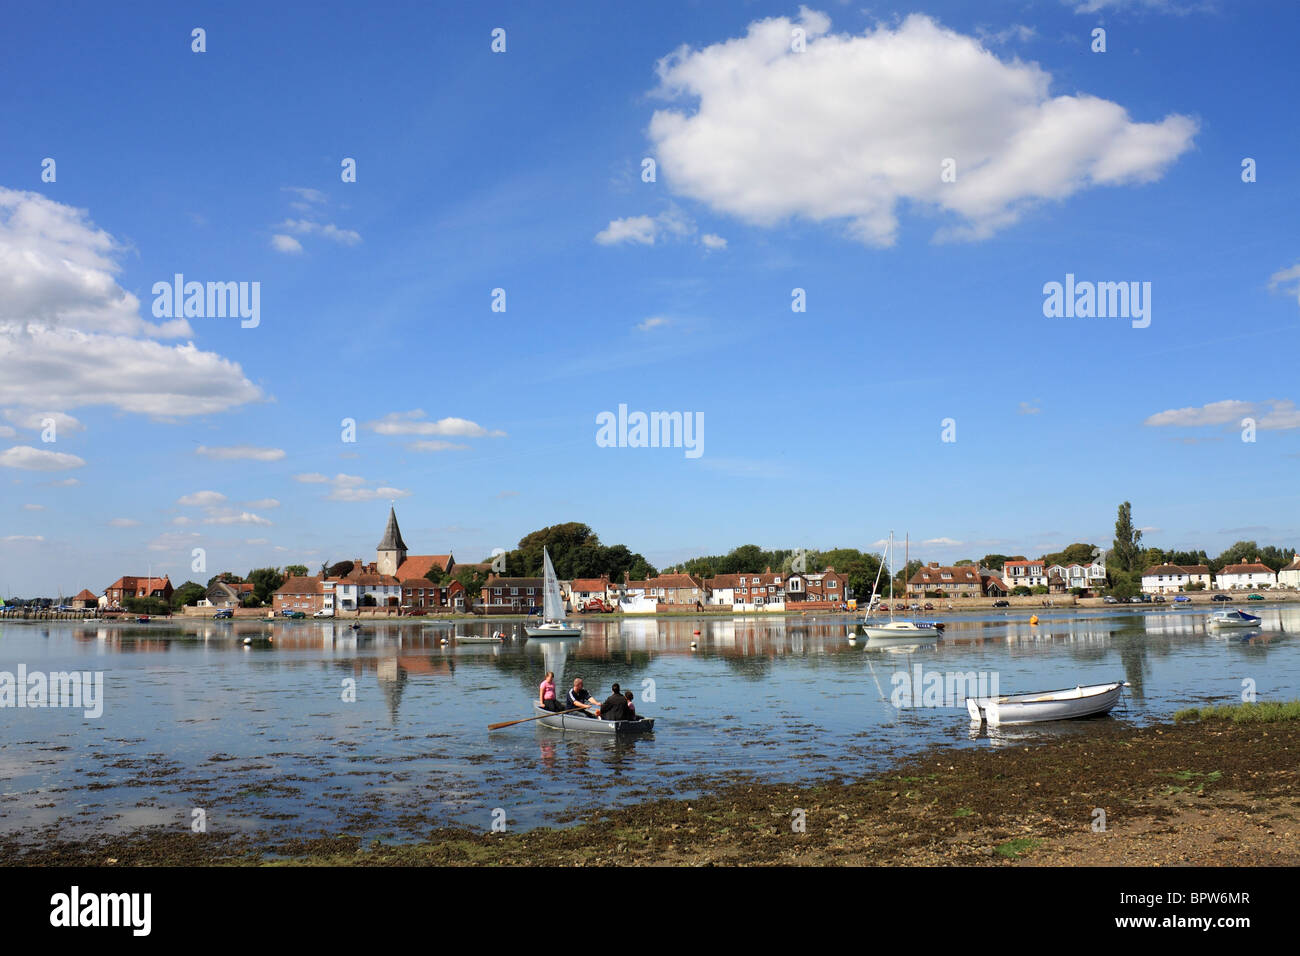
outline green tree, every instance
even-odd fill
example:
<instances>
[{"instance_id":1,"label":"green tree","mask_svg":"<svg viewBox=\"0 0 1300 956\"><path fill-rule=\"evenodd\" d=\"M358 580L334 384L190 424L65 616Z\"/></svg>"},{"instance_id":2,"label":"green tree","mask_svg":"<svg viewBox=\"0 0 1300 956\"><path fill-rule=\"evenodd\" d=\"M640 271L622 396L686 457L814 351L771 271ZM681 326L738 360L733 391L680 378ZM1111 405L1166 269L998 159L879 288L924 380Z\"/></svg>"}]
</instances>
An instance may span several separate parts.
<instances>
[{"instance_id":1,"label":"green tree","mask_svg":"<svg viewBox=\"0 0 1300 956\"><path fill-rule=\"evenodd\" d=\"M1068 566L1072 564L1087 564L1093 559L1093 555L1098 549L1094 544L1077 542L1071 544L1061 551L1043 556L1045 566L1058 565Z\"/></svg>"},{"instance_id":2,"label":"green tree","mask_svg":"<svg viewBox=\"0 0 1300 956\"><path fill-rule=\"evenodd\" d=\"M305 565L289 565L284 568L283 572L285 577L306 577L309 571Z\"/></svg>"},{"instance_id":3,"label":"green tree","mask_svg":"<svg viewBox=\"0 0 1300 956\"><path fill-rule=\"evenodd\" d=\"M344 560L330 566L327 570L327 576L331 578L339 578L344 577L351 573L355 567L354 561Z\"/></svg>"},{"instance_id":4,"label":"green tree","mask_svg":"<svg viewBox=\"0 0 1300 956\"><path fill-rule=\"evenodd\" d=\"M174 590L171 600L171 606L178 609L183 606L195 606L199 600L203 598L208 588L193 581L187 581Z\"/></svg>"},{"instance_id":5,"label":"green tree","mask_svg":"<svg viewBox=\"0 0 1300 956\"><path fill-rule=\"evenodd\" d=\"M1126 501L1118 507L1114 542L1108 562L1108 569L1112 563L1119 571L1141 570L1137 568L1141 546L1142 532L1134 527L1132 519L1131 504Z\"/></svg>"},{"instance_id":6,"label":"green tree","mask_svg":"<svg viewBox=\"0 0 1300 956\"><path fill-rule=\"evenodd\" d=\"M424 577L435 585L441 585L445 583L449 580L449 575L440 564L434 563L430 568Z\"/></svg>"},{"instance_id":7,"label":"green tree","mask_svg":"<svg viewBox=\"0 0 1300 956\"><path fill-rule=\"evenodd\" d=\"M284 583L285 577L278 568L271 567L251 570L247 576L246 580L254 585L253 596L258 606L267 604L276 590Z\"/></svg>"}]
</instances>

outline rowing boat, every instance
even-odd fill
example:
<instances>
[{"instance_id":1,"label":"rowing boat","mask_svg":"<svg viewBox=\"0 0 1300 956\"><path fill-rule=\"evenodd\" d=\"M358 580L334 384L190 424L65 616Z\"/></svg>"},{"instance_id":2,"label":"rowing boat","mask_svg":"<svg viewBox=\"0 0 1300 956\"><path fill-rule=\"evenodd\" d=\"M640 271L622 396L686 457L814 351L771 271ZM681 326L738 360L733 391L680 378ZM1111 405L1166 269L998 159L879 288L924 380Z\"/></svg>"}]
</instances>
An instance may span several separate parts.
<instances>
[{"instance_id":1,"label":"rowing boat","mask_svg":"<svg viewBox=\"0 0 1300 956\"><path fill-rule=\"evenodd\" d=\"M966 698L966 704L973 723L987 723L991 726L1084 718L1106 714L1113 708L1120 698L1125 682L1119 681L1105 684L1080 686L1065 689L996 697Z\"/></svg>"},{"instance_id":2,"label":"rowing boat","mask_svg":"<svg viewBox=\"0 0 1300 956\"><path fill-rule=\"evenodd\" d=\"M618 721L601 719L585 716L581 713L560 713L550 712L535 703L534 708L537 713L547 715L539 720L542 725L556 729L606 734L641 734L653 731L655 720L651 718Z\"/></svg>"}]
</instances>

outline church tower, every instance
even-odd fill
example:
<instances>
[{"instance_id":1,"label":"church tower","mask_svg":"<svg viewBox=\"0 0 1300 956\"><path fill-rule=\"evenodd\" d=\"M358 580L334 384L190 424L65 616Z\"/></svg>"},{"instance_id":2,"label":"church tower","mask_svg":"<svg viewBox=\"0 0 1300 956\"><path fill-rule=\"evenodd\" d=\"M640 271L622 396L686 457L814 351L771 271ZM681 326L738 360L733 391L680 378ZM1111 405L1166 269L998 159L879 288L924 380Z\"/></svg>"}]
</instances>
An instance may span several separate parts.
<instances>
[{"instance_id":1,"label":"church tower","mask_svg":"<svg viewBox=\"0 0 1300 956\"><path fill-rule=\"evenodd\" d=\"M390 506L390 514L384 535L377 547L377 572L382 575L396 575L398 568L405 562L407 555L407 548L402 539L395 514L395 510Z\"/></svg>"}]
</instances>

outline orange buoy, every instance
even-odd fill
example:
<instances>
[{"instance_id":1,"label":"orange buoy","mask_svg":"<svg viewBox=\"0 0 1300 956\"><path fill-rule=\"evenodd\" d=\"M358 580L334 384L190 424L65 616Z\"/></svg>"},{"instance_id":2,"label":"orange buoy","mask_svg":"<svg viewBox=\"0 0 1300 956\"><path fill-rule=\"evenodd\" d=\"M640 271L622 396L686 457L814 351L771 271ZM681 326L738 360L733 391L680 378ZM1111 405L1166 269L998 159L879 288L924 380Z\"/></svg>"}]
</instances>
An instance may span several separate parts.
<instances>
[{"instance_id":1,"label":"orange buoy","mask_svg":"<svg viewBox=\"0 0 1300 956\"><path fill-rule=\"evenodd\" d=\"M1039 622L1038 616L1034 615L1030 617L1029 623L1032 625L1037 625Z\"/></svg>"}]
</instances>

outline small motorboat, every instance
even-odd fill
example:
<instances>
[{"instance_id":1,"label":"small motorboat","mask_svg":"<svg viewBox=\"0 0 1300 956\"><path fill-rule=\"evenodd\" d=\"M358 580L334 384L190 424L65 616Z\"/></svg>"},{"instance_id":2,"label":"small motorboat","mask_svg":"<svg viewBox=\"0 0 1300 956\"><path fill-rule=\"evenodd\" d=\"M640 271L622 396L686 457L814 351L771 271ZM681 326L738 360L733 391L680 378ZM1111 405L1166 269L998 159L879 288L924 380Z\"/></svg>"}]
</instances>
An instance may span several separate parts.
<instances>
[{"instance_id":1,"label":"small motorboat","mask_svg":"<svg viewBox=\"0 0 1300 956\"><path fill-rule=\"evenodd\" d=\"M149 623L151 617L147 616L140 616L136 618L137 623Z\"/></svg>"},{"instance_id":2,"label":"small motorboat","mask_svg":"<svg viewBox=\"0 0 1300 956\"><path fill-rule=\"evenodd\" d=\"M986 723L991 726L1075 719L1107 714L1119 700L1126 682L1117 681L1105 684L1080 686L1071 688L997 697L967 698L966 703L973 723Z\"/></svg>"},{"instance_id":3,"label":"small motorboat","mask_svg":"<svg viewBox=\"0 0 1300 956\"><path fill-rule=\"evenodd\" d=\"M539 714L547 714L538 721L544 726L567 731L580 731L610 735L619 734L641 734L653 731L655 719L645 717L635 720L607 720L584 715L582 712L562 713L548 711L534 702L534 710Z\"/></svg>"},{"instance_id":4,"label":"small motorboat","mask_svg":"<svg viewBox=\"0 0 1300 956\"><path fill-rule=\"evenodd\" d=\"M1216 611L1208 621L1209 625L1219 627L1258 627L1263 622L1261 618L1238 609Z\"/></svg>"}]
</instances>

